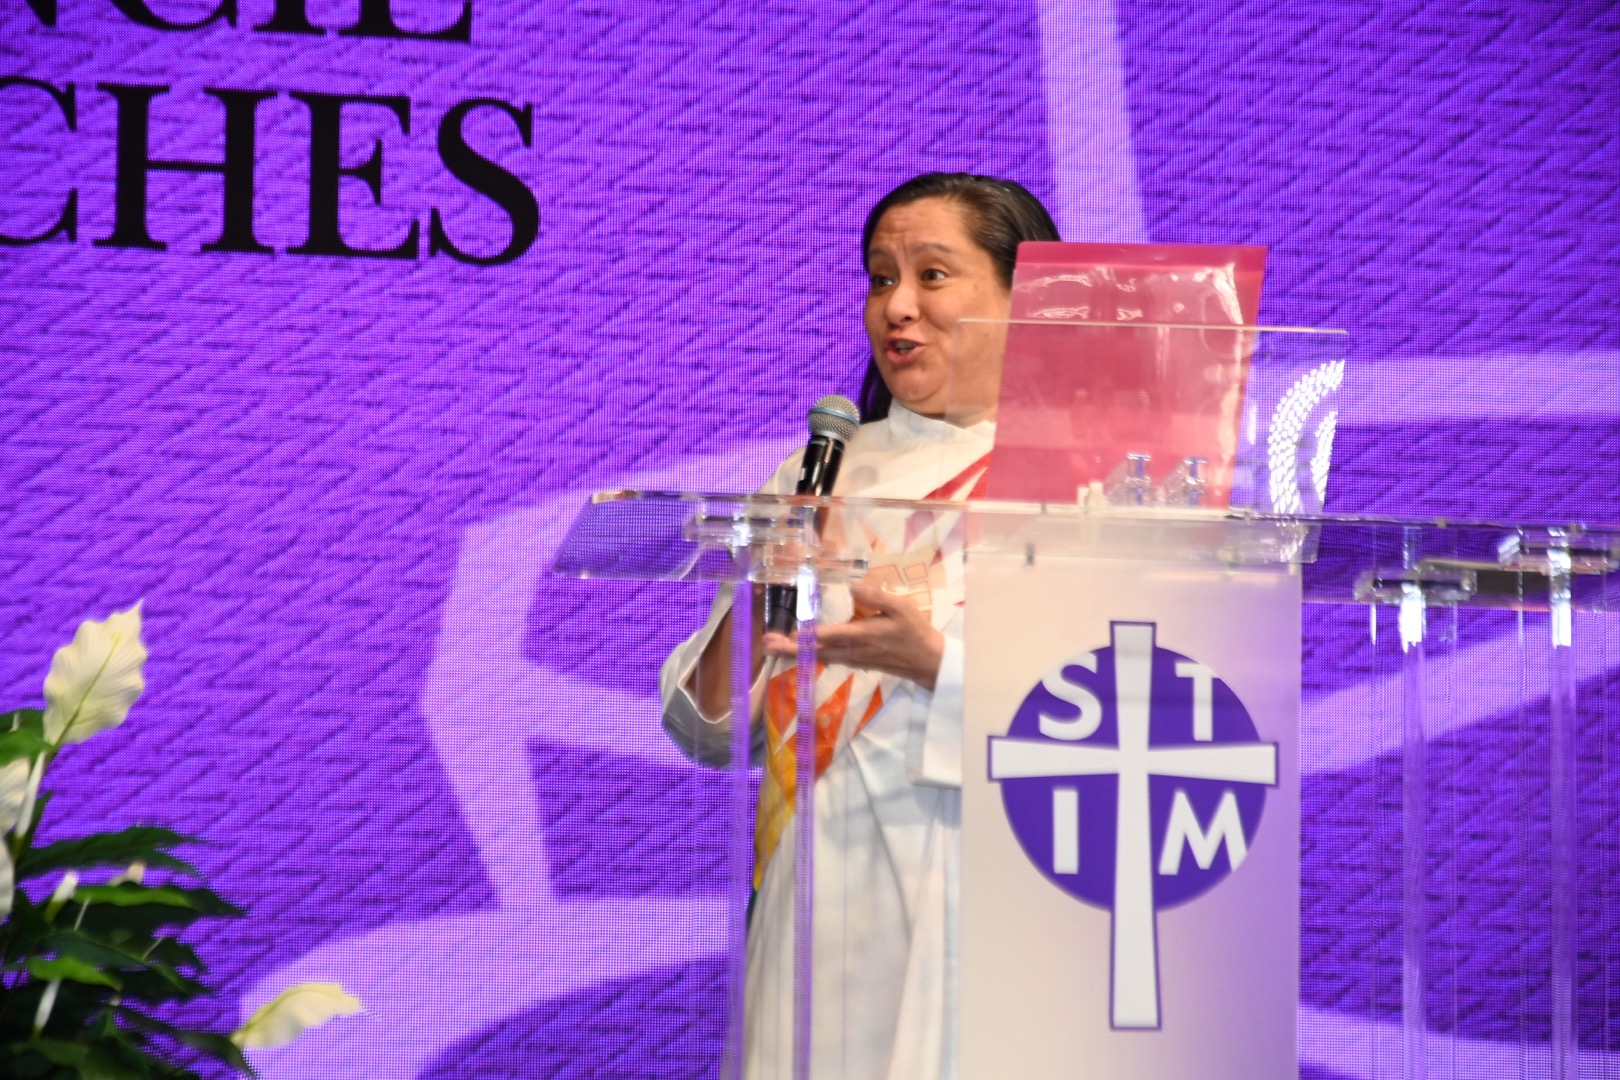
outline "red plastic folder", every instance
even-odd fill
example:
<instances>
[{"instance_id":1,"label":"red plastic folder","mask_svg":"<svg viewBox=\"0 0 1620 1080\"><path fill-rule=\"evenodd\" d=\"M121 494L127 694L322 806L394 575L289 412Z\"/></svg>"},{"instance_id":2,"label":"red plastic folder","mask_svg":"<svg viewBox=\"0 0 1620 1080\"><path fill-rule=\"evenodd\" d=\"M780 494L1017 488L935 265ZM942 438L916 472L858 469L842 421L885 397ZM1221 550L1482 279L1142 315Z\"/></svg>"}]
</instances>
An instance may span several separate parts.
<instances>
[{"instance_id":1,"label":"red plastic folder","mask_svg":"<svg viewBox=\"0 0 1620 1080\"><path fill-rule=\"evenodd\" d=\"M1106 484L1130 455L1146 455L1150 479L1159 482L1189 458L1202 458L1209 506L1227 506L1241 433L1244 386L1253 349L1266 248L1245 246L1089 244L1032 242L1019 246L998 411L997 442L986 495L992 499L1074 503L1094 482Z\"/></svg>"}]
</instances>

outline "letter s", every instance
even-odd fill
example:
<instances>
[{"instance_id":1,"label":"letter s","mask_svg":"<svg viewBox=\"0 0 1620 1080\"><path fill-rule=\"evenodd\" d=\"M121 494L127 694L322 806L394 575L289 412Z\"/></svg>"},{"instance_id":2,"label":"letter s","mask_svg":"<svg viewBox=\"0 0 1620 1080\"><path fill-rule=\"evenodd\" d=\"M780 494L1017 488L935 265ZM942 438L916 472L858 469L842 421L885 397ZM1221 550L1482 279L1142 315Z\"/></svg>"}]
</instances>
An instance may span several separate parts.
<instances>
[{"instance_id":1,"label":"letter s","mask_svg":"<svg viewBox=\"0 0 1620 1080\"><path fill-rule=\"evenodd\" d=\"M431 211L429 255L443 252L460 262L484 266L498 265L516 260L532 246L539 234L539 209L533 194L517 176L474 151L466 141L462 128L466 116L475 109L485 107L497 109L512 118L518 129L524 147L531 147L533 106L528 104L519 109L505 102L489 98L474 98L457 104L446 113L439 128L438 147L441 158L449 171L470 188L495 202L508 216L512 225L511 237L503 250L492 256L478 256L458 248L446 234L438 208Z\"/></svg>"},{"instance_id":2,"label":"letter s","mask_svg":"<svg viewBox=\"0 0 1620 1080\"><path fill-rule=\"evenodd\" d=\"M1041 711L1038 730L1046 737L1065 741L1078 741L1088 738L1099 729L1102 719L1102 705L1091 689L1064 678L1064 669L1069 666L1079 666L1094 673L1098 670L1095 653L1085 653L1066 661L1042 678L1042 686L1055 697L1079 709L1079 715L1071 720L1057 717Z\"/></svg>"}]
</instances>

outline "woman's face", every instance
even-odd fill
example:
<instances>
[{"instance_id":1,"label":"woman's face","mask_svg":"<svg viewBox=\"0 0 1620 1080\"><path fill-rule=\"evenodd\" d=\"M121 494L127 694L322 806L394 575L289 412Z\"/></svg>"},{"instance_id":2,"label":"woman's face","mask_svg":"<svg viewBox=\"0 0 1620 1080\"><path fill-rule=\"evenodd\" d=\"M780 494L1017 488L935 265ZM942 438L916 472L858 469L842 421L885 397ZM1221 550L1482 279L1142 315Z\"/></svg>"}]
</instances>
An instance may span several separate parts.
<instances>
[{"instance_id":1,"label":"woman's face","mask_svg":"<svg viewBox=\"0 0 1620 1080\"><path fill-rule=\"evenodd\" d=\"M963 318L1006 319L1010 309L1010 293L998 278L992 258L970 237L963 207L950 200L930 198L888 209L876 227L867 254L870 277L864 321L878 367L894 399L912 411L933 417L944 417L949 402L951 419L964 424L993 416L1005 343L1005 327L992 325L957 325Z\"/></svg>"}]
</instances>

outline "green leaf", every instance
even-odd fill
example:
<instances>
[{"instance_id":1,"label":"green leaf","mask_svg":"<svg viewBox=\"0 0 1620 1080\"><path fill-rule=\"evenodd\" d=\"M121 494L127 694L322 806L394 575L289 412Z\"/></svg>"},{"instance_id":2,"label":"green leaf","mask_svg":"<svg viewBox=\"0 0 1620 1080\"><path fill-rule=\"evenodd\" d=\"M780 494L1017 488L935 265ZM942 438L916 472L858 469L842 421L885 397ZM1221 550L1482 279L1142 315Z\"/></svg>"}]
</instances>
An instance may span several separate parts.
<instances>
[{"instance_id":1,"label":"green leaf","mask_svg":"<svg viewBox=\"0 0 1620 1080\"><path fill-rule=\"evenodd\" d=\"M241 918L246 917L247 911L224 899L207 887L176 887L178 891L188 897L197 911L209 916L216 917Z\"/></svg>"},{"instance_id":2,"label":"green leaf","mask_svg":"<svg viewBox=\"0 0 1620 1080\"><path fill-rule=\"evenodd\" d=\"M68 915L58 917L58 924L75 925L87 935L99 941L141 952L160 936L170 935L210 917L194 910L154 905L127 907L93 904L87 908L76 908Z\"/></svg>"},{"instance_id":3,"label":"green leaf","mask_svg":"<svg viewBox=\"0 0 1620 1080\"><path fill-rule=\"evenodd\" d=\"M171 938L164 937L148 947L144 954L151 961L160 962L175 970L185 968L199 973L206 970L206 966L189 945Z\"/></svg>"},{"instance_id":4,"label":"green leaf","mask_svg":"<svg viewBox=\"0 0 1620 1080\"><path fill-rule=\"evenodd\" d=\"M5 947L4 960L8 963L34 954L39 951L39 943L52 932L51 926L43 918L43 904L34 904L24 891L19 889L14 894L14 905L9 918L4 925L5 931L4 941Z\"/></svg>"},{"instance_id":5,"label":"green leaf","mask_svg":"<svg viewBox=\"0 0 1620 1080\"><path fill-rule=\"evenodd\" d=\"M124 983L123 998L127 1001L153 1005L172 1002L186 1002L213 995L215 991L207 985L170 970L150 969L145 971L127 973L123 975Z\"/></svg>"},{"instance_id":6,"label":"green leaf","mask_svg":"<svg viewBox=\"0 0 1620 1080\"><path fill-rule=\"evenodd\" d=\"M50 985L57 985L54 1005L43 1036L50 1038L60 1038L83 1043L95 1043L100 1038L99 1021L107 1012L110 1002L120 992L104 986L83 984L71 981L52 984L30 980L25 986L39 989L39 993L32 995L29 1006L22 1009L20 1034L31 1034L33 1020L37 1012L40 997L47 993ZM13 1009L23 1005L20 993Z\"/></svg>"},{"instance_id":7,"label":"green leaf","mask_svg":"<svg viewBox=\"0 0 1620 1080\"><path fill-rule=\"evenodd\" d=\"M28 1051L25 1044L21 1044L21 1049L9 1045L0 1060L4 1060L7 1076L16 1080L43 1080L48 1077L57 1077L61 1076L56 1067L41 1056Z\"/></svg>"},{"instance_id":8,"label":"green leaf","mask_svg":"<svg viewBox=\"0 0 1620 1080\"><path fill-rule=\"evenodd\" d=\"M13 731L4 718L0 716L0 765L21 758L30 759L54 750L39 732L23 728Z\"/></svg>"},{"instance_id":9,"label":"green leaf","mask_svg":"<svg viewBox=\"0 0 1620 1080\"><path fill-rule=\"evenodd\" d=\"M197 905L180 889L169 886L147 886L130 882L113 885L81 885L74 894L74 901L85 904L103 904L118 907L129 907L149 905L158 905L181 908L188 910L198 910Z\"/></svg>"},{"instance_id":10,"label":"green leaf","mask_svg":"<svg viewBox=\"0 0 1620 1080\"><path fill-rule=\"evenodd\" d=\"M25 849L31 844L40 822L48 805L54 796L53 792L41 790L38 795L34 807L31 820L28 824L27 831L23 833Z\"/></svg>"},{"instance_id":11,"label":"green leaf","mask_svg":"<svg viewBox=\"0 0 1620 1080\"><path fill-rule=\"evenodd\" d=\"M153 972L176 989L186 990L191 981L173 970L168 965L143 956L134 951L94 940L79 930L63 929L52 934L42 943L41 951L78 959L101 969L130 973L121 976L128 991L136 973L147 971Z\"/></svg>"},{"instance_id":12,"label":"green leaf","mask_svg":"<svg viewBox=\"0 0 1620 1080\"><path fill-rule=\"evenodd\" d=\"M44 726L44 709L18 709L0 715L0 731L11 731L14 727L18 730L31 732L43 736Z\"/></svg>"},{"instance_id":13,"label":"green leaf","mask_svg":"<svg viewBox=\"0 0 1620 1080\"><path fill-rule=\"evenodd\" d=\"M28 971L33 978L43 981L69 980L83 984L109 987L115 990L121 989L121 982L115 977L105 973L92 964L80 958L71 956L60 956L53 958L35 958L28 961Z\"/></svg>"},{"instance_id":14,"label":"green leaf","mask_svg":"<svg viewBox=\"0 0 1620 1080\"><path fill-rule=\"evenodd\" d=\"M184 888L172 885L149 886L132 882L125 882L115 885L80 886L75 893L74 901L90 905L101 904L122 907L157 905L194 911L204 915L242 917L245 913L207 888Z\"/></svg>"},{"instance_id":15,"label":"green leaf","mask_svg":"<svg viewBox=\"0 0 1620 1080\"><path fill-rule=\"evenodd\" d=\"M165 828L146 826L136 826L112 833L99 833L84 837L59 841L24 853L18 864L18 878L30 878L58 869L71 868L80 869L99 866L124 867L139 860L153 867L167 867L192 876L201 876L189 862L167 853L167 849L200 842L192 838Z\"/></svg>"},{"instance_id":16,"label":"green leaf","mask_svg":"<svg viewBox=\"0 0 1620 1080\"><path fill-rule=\"evenodd\" d=\"M121 1018L140 1028L162 1035L202 1051L248 1075L256 1075L239 1048L226 1036L210 1032L181 1028L155 1019L135 1010L120 1006L118 1013Z\"/></svg>"},{"instance_id":17,"label":"green leaf","mask_svg":"<svg viewBox=\"0 0 1620 1080\"><path fill-rule=\"evenodd\" d=\"M152 942L119 946L92 938L81 929L59 929L39 944L39 952L52 952L60 957L74 957L106 972L115 972L123 983L123 997L129 1001L186 1001L214 993L209 986L176 970L167 958L170 954L161 949L152 949ZM186 950L186 959L190 959L190 950Z\"/></svg>"},{"instance_id":18,"label":"green leaf","mask_svg":"<svg viewBox=\"0 0 1620 1080\"><path fill-rule=\"evenodd\" d=\"M121 1061L109 1051L97 1045L57 1039L41 1039L22 1044L14 1044L13 1049L22 1049L36 1053L54 1064L76 1068L80 1080L145 1080L146 1070L137 1068L132 1064Z\"/></svg>"}]
</instances>

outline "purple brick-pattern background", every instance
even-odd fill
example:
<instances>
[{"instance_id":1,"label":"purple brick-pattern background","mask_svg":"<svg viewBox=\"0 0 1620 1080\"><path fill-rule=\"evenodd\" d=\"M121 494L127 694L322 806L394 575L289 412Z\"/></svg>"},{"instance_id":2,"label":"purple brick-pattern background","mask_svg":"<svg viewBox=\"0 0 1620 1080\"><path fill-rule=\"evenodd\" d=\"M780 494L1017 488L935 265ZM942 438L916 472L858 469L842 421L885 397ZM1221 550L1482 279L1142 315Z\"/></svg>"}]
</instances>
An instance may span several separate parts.
<instances>
[{"instance_id":1,"label":"purple brick-pattern background","mask_svg":"<svg viewBox=\"0 0 1620 1080\"><path fill-rule=\"evenodd\" d=\"M651 694L656 663L701 614L702 589L549 580L539 572L581 492L633 482L740 490L763 477L821 388L849 388L860 361L858 223L878 194L918 170L966 168L1019 178L1044 199L1060 198L1050 104L1087 80L1043 63L1042 34L1112 15L1142 221L1151 240L1265 243L1272 249L1263 312L1270 323L1345 326L1355 334L1330 504L1339 511L1620 521L1620 332L1620 142L1613 119L1620 21L1608 5L1228 2L800 4L475 2L470 46L254 34L271 5L245 0L240 25L172 35L133 26L100 0L63 0L58 28L44 29L22 3L0 12L0 71L78 85L76 134L24 92L0 93L0 229L21 233L49 220L65 186L80 188L80 240L0 251L0 516L0 686L6 705L34 700L50 654L80 618L146 598L150 692L126 726L62 757L57 831L153 820L209 837L198 862L254 916L201 937L226 995L206 1016L223 1025L293 978L342 975L373 1011L260 1060L277 1077L703 1076L718 1035L714 930L724 788L662 746ZM1462 684L1445 706L1470 718L1436 741L1433 903L1436 974L1430 1023L1468 1052L1544 1039L1545 1009L1527 976L1540 944L1544 810L1534 797L1544 694L1483 698ZM1305 740L1303 1042L1344 1047L1306 1060L1312 1076L1391 1076L1383 1032L1398 1016L1399 758L1370 736L1366 754L1314 764ZM437 118L454 102L481 94L536 106L533 148L496 120L472 127L474 141L526 180L541 204L541 241L509 267L301 257L308 124L291 90L409 95L411 134L357 111L348 160L383 141L384 205L345 193L347 238L382 246L438 206L456 235L502 240L500 216L445 176L433 150ZM114 106L97 81L155 82L154 153L217 159L222 119L204 87L281 90L259 115L258 232L276 256L199 254L218 229L217 178L155 176L150 220L167 253L94 248L111 227ZM1583 669L1582 1043L1620 1076L1616 706L1619 657L1598 650ZM1319 727L1370 728L1391 660L1368 646L1365 609L1314 608L1306 642L1307 714ZM1489 647L1518 633L1511 617L1465 614L1435 643L1441 669L1476 682ZM407 26L440 26L453 5L396 3ZM602 937L615 918L664 920L637 940ZM318 25L347 25L354 5L310 3Z\"/></svg>"}]
</instances>

